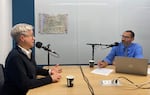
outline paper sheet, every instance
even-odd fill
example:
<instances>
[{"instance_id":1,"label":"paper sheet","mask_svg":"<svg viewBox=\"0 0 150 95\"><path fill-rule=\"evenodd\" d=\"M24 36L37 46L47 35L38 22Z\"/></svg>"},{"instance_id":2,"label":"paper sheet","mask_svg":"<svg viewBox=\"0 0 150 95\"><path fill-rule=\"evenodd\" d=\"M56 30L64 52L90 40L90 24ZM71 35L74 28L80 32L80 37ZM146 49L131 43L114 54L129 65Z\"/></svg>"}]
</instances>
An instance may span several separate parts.
<instances>
[{"instance_id":1,"label":"paper sheet","mask_svg":"<svg viewBox=\"0 0 150 95\"><path fill-rule=\"evenodd\" d=\"M91 71L91 73L103 75L108 76L113 70L114 69L102 68L96 68L98 69L93 69L95 70Z\"/></svg>"},{"instance_id":2,"label":"paper sheet","mask_svg":"<svg viewBox=\"0 0 150 95\"><path fill-rule=\"evenodd\" d=\"M150 69L149 67L147 73L150 74Z\"/></svg>"}]
</instances>

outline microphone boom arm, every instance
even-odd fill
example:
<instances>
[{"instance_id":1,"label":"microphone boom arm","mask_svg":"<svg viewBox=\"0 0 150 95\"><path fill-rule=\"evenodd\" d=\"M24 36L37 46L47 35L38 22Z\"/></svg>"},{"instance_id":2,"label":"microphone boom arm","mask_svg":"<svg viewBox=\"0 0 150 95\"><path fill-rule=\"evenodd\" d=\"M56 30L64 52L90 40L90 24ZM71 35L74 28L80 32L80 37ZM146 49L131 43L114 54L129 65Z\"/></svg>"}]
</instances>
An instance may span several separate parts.
<instances>
[{"instance_id":1,"label":"microphone boom arm","mask_svg":"<svg viewBox=\"0 0 150 95\"><path fill-rule=\"evenodd\" d=\"M107 46L107 48L115 46L118 46L120 44L117 42L116 42L113 44L107 45L109 44L103 44L99 43L101 44L93 43L95 44L91 43L87 43L87 45L91 45L92 47L92 60L94 60L94 50L95 46Z\"/></svg>"}]
</instances>

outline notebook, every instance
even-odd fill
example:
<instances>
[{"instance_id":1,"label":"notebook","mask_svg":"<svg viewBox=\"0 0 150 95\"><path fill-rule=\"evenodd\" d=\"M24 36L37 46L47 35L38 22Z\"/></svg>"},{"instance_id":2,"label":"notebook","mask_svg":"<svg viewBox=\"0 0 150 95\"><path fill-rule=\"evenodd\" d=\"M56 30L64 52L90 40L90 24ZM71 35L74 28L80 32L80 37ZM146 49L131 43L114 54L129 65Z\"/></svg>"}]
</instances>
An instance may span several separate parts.
<instances>
[{"instance_id":1,"label":"notebook","mask_svg":"<svg viewBox=\"0 0 150 95\"><path fill-rule=\"evenodd\" d=\"M122 57L116 56L114 61L115 63L115 69L116 73L123 73L132 74L141 75L145 75L146 76L147 75L148 65L148 59L140 59L136 58Z\"/></svg>"}]
</instances>

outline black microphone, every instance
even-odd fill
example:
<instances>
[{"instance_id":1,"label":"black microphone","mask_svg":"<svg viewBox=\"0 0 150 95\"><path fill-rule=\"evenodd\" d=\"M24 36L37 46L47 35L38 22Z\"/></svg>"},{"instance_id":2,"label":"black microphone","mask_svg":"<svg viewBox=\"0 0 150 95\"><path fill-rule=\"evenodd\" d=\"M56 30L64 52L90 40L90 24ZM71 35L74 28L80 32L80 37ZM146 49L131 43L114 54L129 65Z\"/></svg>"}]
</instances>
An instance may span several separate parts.
<instances>
[{"instance_id":1,"label":"black microphone","mask_svg":"<svg viewBox=\"0 0 150 95\"><path fill-rule=\"evenodd\" d=\"M120 44L118 42L114 42L114 44L107 45L109 46L107 48L115 46L118 46Z\"/></svg>"},{"instance_id":2,"label":"black microphone","mask_svg":"<svg viewBox=\"0 0 150 95\"><path fill-rule=\"evenodd\" d=\"M49 47L42 46L42 42L36 42L36 47L39 48L43 48L45 50L55 54L58 55L55 51L48 48Z\"/></svg>"}]
</instances>

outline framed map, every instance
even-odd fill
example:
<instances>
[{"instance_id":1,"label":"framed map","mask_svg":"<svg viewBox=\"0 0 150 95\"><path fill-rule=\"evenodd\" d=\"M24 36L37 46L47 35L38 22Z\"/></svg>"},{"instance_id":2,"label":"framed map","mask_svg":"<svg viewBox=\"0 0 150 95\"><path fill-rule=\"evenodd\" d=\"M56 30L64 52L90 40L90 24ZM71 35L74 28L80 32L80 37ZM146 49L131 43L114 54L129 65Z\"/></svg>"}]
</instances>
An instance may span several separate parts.
<instances>
[{"instance_id":1,"label":"framed map","mask_svg":"<svg viewBox=\"0 0 150 95\"><path fill-rule=\"evenodd\" d=\"M68 14L61 14L55 15L43 14L39 14L39 33L55 34L62 34L67 33L67 20Z\"/></svg>"}]
</instances>

